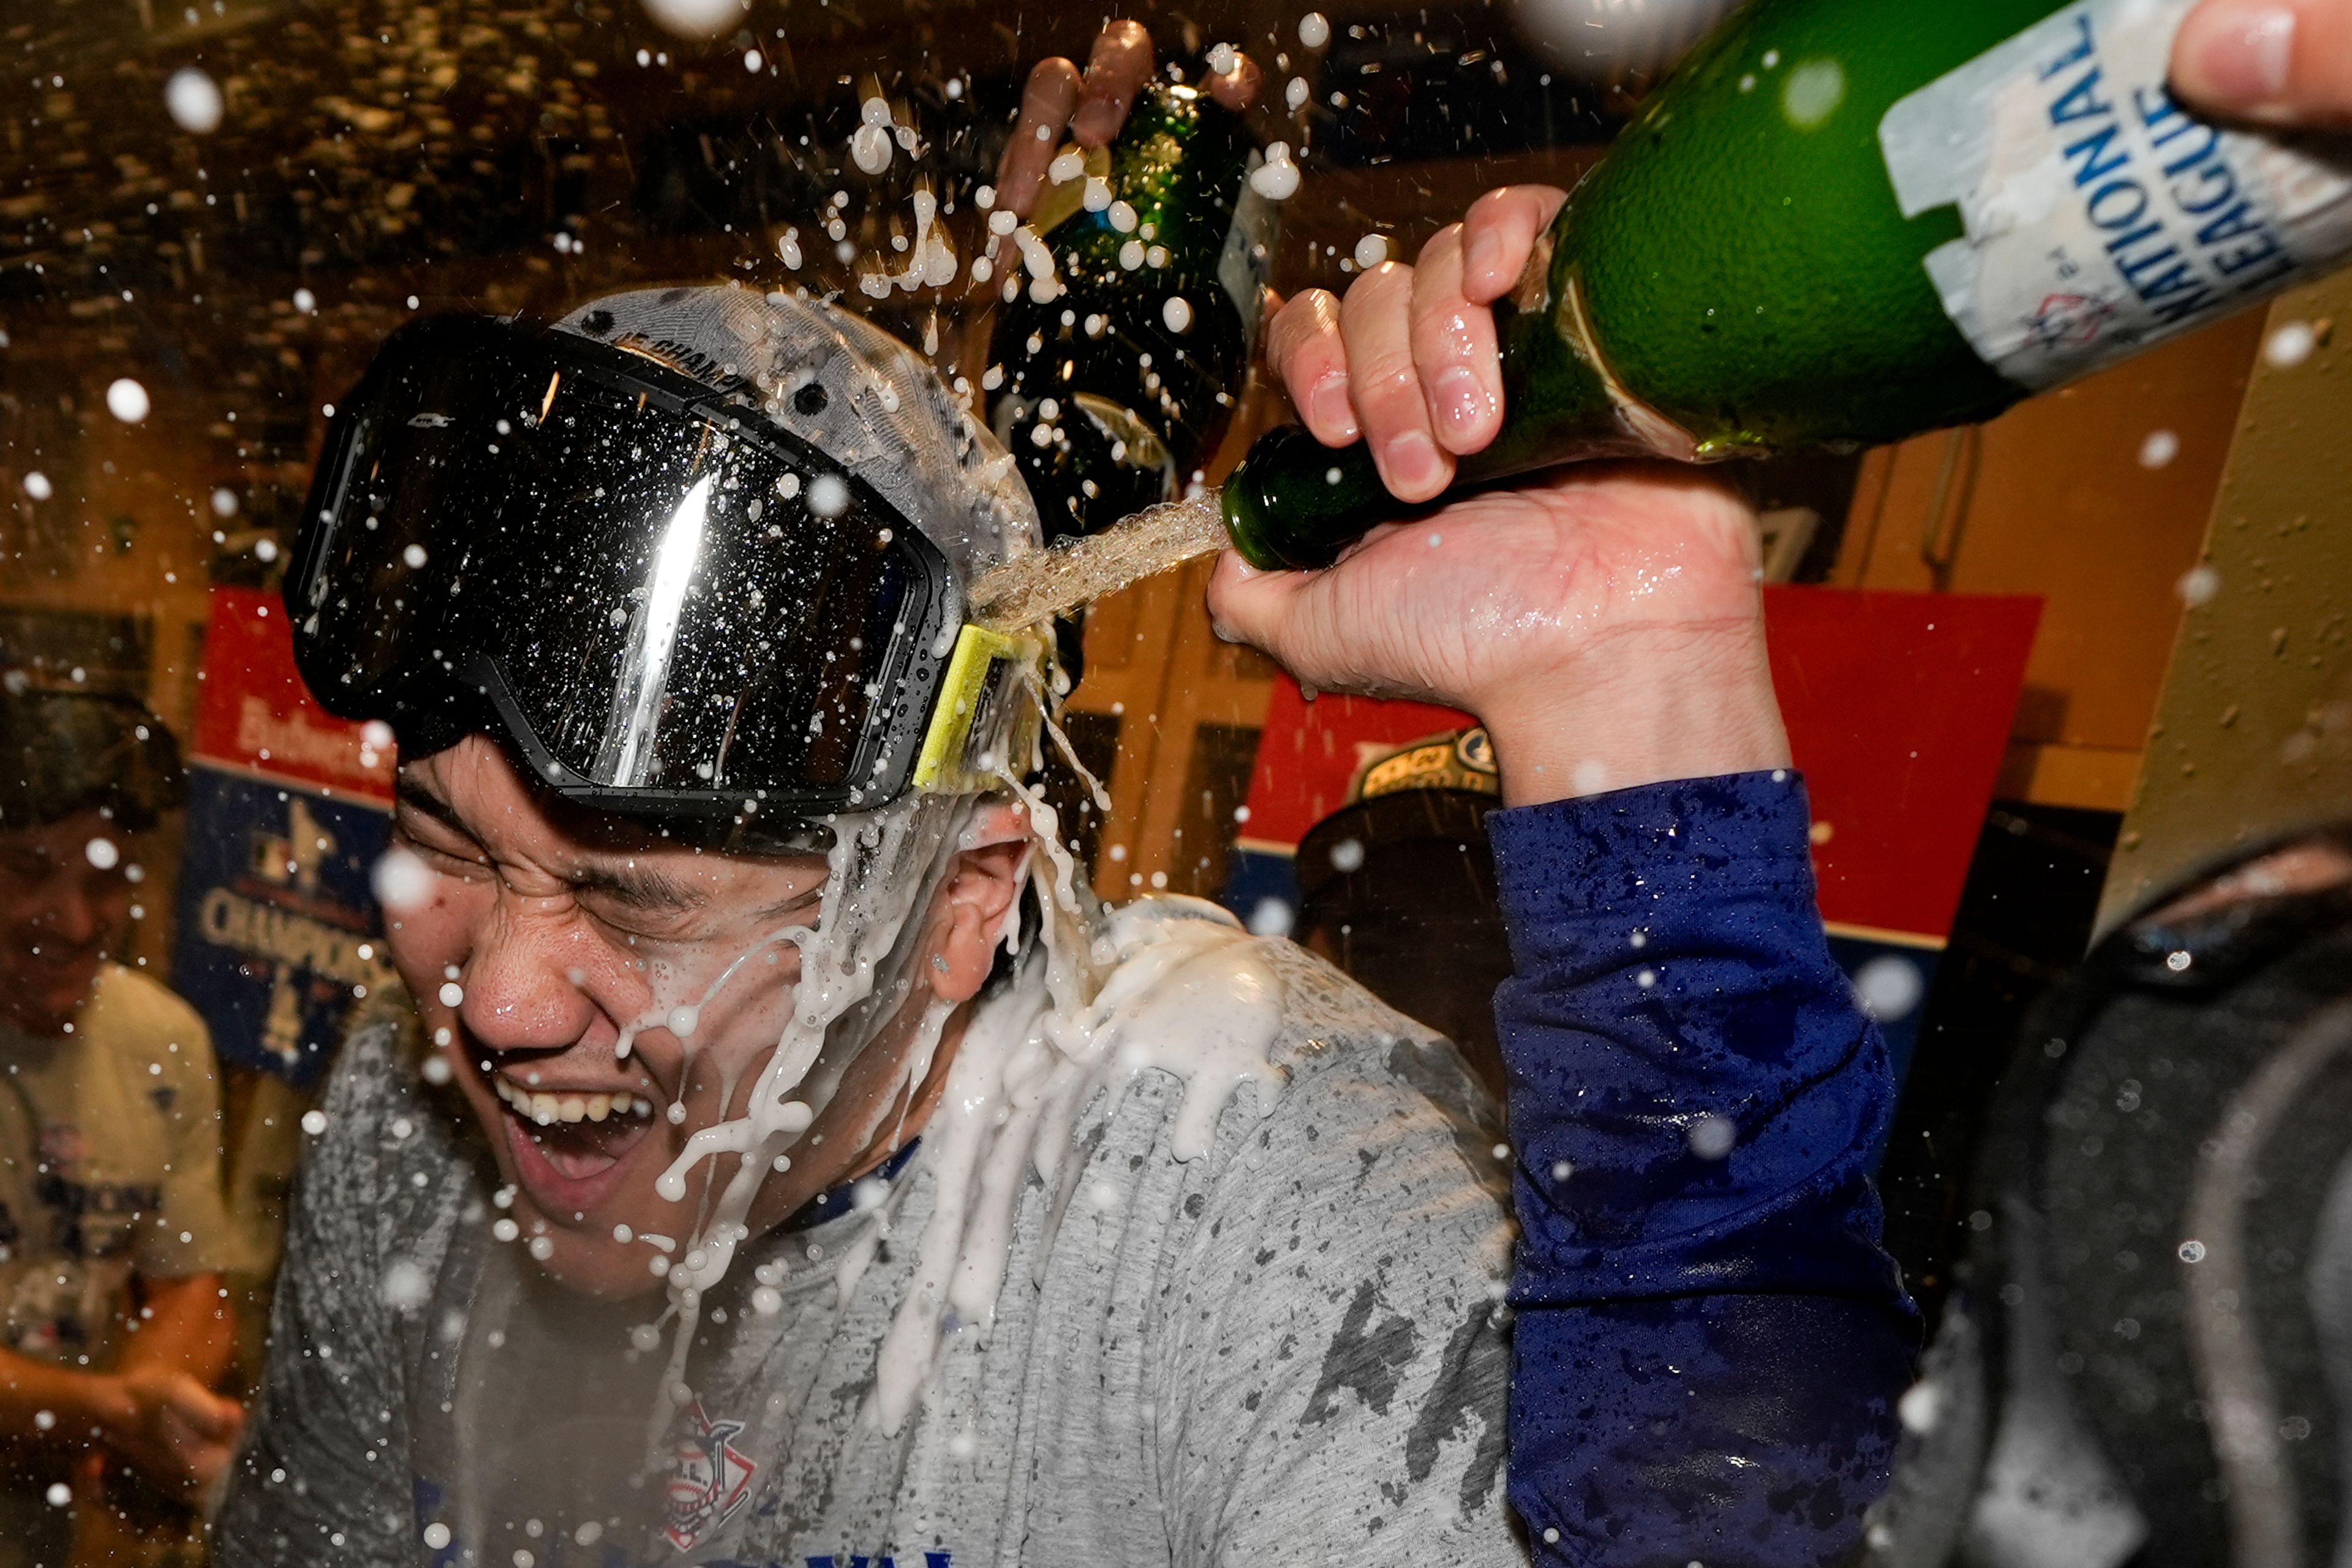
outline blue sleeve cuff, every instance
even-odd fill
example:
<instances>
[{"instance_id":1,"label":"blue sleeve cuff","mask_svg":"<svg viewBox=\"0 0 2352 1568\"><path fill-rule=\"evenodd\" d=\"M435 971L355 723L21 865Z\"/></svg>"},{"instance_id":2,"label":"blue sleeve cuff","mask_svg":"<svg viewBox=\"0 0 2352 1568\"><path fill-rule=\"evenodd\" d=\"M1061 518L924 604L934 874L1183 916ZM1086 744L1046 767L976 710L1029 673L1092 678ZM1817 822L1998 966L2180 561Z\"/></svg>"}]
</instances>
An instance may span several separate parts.
<instances>
[{"instance_id":1,"label":"blue sleeve cuff","mask_svg":"<svg viewBox=\"0 0 2352 1568\"><path fill-rule=\"evenodd\" d=\"M1878 1246L1880 1214L1865 1165L1891 1112L1893 1091L1884 1045L1829 953L1815 901L1804 787L1795 773L1782 771L1664 784L1495 814L1489 824L1517 973L1496 995L1498 1030L1507 1071L1521 1241L1515 1295L1524 1308L1726 1292L1791 1291L1902 1300L1893 1265Z\"/></svg>"}]
</instances>

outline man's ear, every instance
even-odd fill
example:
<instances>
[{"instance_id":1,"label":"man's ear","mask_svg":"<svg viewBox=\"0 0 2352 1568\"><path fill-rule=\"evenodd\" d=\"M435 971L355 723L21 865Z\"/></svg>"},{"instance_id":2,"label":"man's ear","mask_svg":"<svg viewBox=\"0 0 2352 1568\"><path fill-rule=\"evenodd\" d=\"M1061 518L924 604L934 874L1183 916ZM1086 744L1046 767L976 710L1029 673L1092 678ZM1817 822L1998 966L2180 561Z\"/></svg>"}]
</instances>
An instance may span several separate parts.
<instances>
[{"instance_id":1,"label":"man's ear","mask_svg":"<svg viewBox=\"0 0 2352 1568\"><path fill-rule=\"evenodd\" d=\"M941 893L941 929L925 974L935 995L954 1005L974 997L988 978L1006 921L1013 914L1032 844L1026 811L1016 803L991 802L974 815Z\"/></svg>"}]
</instances>

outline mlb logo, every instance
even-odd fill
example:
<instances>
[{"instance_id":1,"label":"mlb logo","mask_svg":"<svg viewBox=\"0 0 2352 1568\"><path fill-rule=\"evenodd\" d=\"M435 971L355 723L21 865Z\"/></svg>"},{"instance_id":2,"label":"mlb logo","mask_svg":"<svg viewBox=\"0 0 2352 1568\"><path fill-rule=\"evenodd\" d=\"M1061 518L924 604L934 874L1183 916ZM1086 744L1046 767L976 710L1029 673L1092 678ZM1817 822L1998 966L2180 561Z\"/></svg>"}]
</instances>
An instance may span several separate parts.
<instances>
[{"instance_id":1,"label":"mlb logo","mask_svg":"<svg viewBox=\"0 0 2352 1568\"><path fill-rule=\"evenodd\" d=\"M684 1433L676 1447L672 1479L668 1482L667 1539L680 1552L690 1550L712 1530L723 1522L746 1500L751 1481L759 1467L733 1445L732 1439L746 1428L743 1421L709 1419L698 1401L683 1413Z\"/></svg>"}]
</instances>

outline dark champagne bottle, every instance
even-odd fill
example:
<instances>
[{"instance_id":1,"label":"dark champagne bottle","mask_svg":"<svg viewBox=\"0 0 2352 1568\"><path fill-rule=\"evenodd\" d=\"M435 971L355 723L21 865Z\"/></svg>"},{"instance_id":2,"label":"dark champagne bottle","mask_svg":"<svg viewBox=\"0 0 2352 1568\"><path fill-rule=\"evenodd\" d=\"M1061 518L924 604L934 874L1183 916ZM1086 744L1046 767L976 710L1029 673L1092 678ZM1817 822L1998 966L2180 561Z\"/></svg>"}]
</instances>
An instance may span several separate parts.
<instances>
[{"instance_id":1,"label":"dark champagne bottle","mask_svg":"<svg viewBox=\"0 0 2352 1568\"><path fill-rule=\"evenodd\" d=\"M1157 79L1139 92L1126 128L1109 151L1108 174L1082 174L1048 189L1040 237L1024 229L1006 235L998 250L1009 296L993 323L991 368L983 380L990 426L1013 454L1039 509L1049 542L1097 530L1140 508L1181 493L1225 432L1255 350L1274 213L1248 184L1255 146L1240 118L1192 88ZM1076 208L1056 220L1054 205Z\"/></svg>"},{"instance_id":2,"label":"dark champagne bottle","mask_svg":"<svg viewBox=\"0 0 2352 1568\"><path fill-rule=\"evenodd\" d=\"M1992 414L2267 297L2352 252L2352 142L2273 137L2201 123L2165 89L2170 45L2191 0L1991 0L1889 9L1883 0L1761 0L1733 17L1652 100L1562 207L1513 297L1497 306L1507 422L1494 445L1459 466L1464 486L1580 458L1637 456L1705 461L1814 446L1882 443ZM1267 568L1324 565L1369 525L1397 511L1362 445L1330 450L1296 426L1263 437L1223 489L1222 513L1237 549Z\"/></svg>"}]
</instances>

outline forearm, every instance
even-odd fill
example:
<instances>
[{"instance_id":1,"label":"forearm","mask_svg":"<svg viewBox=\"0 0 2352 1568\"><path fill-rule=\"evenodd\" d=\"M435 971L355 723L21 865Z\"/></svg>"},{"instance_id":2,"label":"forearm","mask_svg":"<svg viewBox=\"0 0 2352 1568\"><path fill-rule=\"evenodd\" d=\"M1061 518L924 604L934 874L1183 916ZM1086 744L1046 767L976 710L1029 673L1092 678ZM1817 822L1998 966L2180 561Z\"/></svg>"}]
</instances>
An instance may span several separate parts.
<instances>
[{"instance_id":1,"label":"forearm","mask_svg":"<svg viewBox=\"0 0 2352 1568\"><path fill-rule=\"evenodd\" d=\"M119 1359L120 1369L126 1372L150 1367L183 1371L208 1388L219 1387L234 1360L235 1336L233 1313L219 1276L208 1274L172 1279L142 1280L144 1303Z\"/></svg>"},{"instance_id":2,"label":"forearm","mask_svg":"<svg viewBox=\"0 0 2352 1568\"><path fill-rule=\"evenodd\" d=\"M58 1365L0 1349L0 1442L89 1446L119 1428L127 1418L129 1402L117 1377Z\"/></svg>"},{"instance_id":3,"label":"forearm","mask_svg":"<svg viewBox=\"0 0 2352 1568\"><path fill-rule=\"evenodd\" d=\"M1813 901L1801 785L1786 772L1682 782L1498 815L1493 832L1517 973L1496 1001L1517 1152L1518 1363L1513 1402L1512 1496L1538 1539L1555 1529L1578 1560L1616 1563L1815 1561L1836 1555L1859 1533L1861 1510L1883 1486L1894 1433L1893 1405L1909 1373L1914 1329L1891 1262L1878 1247L1879 1212L1865 1165L1892 1107L1884 1048L1827 952Z\"/></svg>"}]
</instances>

